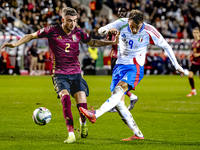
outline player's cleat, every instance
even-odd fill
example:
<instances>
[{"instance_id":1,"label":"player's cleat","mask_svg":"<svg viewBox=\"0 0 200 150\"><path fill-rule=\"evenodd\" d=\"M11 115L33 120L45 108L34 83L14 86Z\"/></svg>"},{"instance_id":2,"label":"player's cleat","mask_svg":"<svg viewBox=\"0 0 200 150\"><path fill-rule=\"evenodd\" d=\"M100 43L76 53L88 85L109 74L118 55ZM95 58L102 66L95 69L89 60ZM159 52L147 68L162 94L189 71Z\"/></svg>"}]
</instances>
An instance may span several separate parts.
<instances>
[{"instance_id":1,"label":"player's cleat","mask_svg":"<svg viewBox=\"0 0 200 150\"><path fill-rule=\"evenodd\" d=\"M116 108L114 107L107 112L117 112Z\"/></svg>"},{"instance_id":2,"label":"player's cleat","mask_svg":"<svg viewBox=\"0 0 200 150\"><path fill-rule=\"evenodd\" d=\"M79 118L80 124L80 130L81 136L82 138L86 138L88 135L88 128L86 124L84 125L83 123L82 125L81 118Z\"/></svg>"},{"instance_id":3,"label":"player's cleat","mask_svg":"<svg viewBox=\"0 0 200 150\"><path fill-rule=\"evenodd\" d=\"M79 107L80 110L82 114L86 116L92 123L95 123L96 122L95 111L96 110L90 110L92 111L82 108L84 107Z\"/></svg>"},{"instance_id":4,"label":"player's cleat","mask_svg":"<svg viewBox=\"0 0 200 150\"><path fill-rule=\"evenodd\" d=\"M76 140L76 138L72 135L68 137L67 140L64 141L64 143L74 143Z\"/></svg>"},{"instance_id":5,"label":"player's cleat","mask_svg":"<svg viewBox=\"0 0 200 150\"><path fill-rule=\"evenodd\" d=\"M129 104L128 109L129 111L133 109L134 108L134 104L138 101L138 98L135 99L130 101L130 106Z\"/></svg>"},{"instance_id":6,"label":"player's cleat","mask_svg":"<svg viewBox=\"0 0 200 150\"><path fill-rule=\"evenodd\" d=\"M197 95L197 92L195 92L191 91L187 96L188 97L190 97L194 95Z\"/></svg>"},{"instance_id":7,"label":"player's cleat","mask_svg":"<svg viewBox=\"0 0 200 150\"><path fill-rule=\"evenodd\" d=\"M126 141L139 140L144 140L144 137L140 137L136 135L133 135L132 137L125 139L120 140L122 141Z\"/></svg>"}]
</instances>

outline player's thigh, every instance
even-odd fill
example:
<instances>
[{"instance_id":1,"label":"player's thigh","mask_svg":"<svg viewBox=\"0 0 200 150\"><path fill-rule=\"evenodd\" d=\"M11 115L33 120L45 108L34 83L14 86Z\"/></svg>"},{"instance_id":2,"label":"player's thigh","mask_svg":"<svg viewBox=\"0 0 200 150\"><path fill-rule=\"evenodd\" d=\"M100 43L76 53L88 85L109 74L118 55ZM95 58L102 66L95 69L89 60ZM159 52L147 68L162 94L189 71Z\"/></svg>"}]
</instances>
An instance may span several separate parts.
<instances>
[{"instance_id":1,"label":"player's thigh","mask_svg":"<svg viewBox=\"0 0 200 150\"><path fill-rule=\"evenodd\" d=\"M143 67L137 66L139 67L135 66L135 68L131 69L127 72L126 73L120 81L126 82L128 85L129 90L131 88L132 88L136 87L142 79L144 75L144 67L142 66Z\"/></svg>"},{"instance_id":2,"label":"player's thigh","mask_svg":"<svg viewBox=\"0 0 200 150\"><path fill-rule=\"evenodd\" d=\"M55 74L54 74L52 78L53 83L55 91L57 92L58 96L58 98L62 98L59 96L63 96L63 94L65 95L69 95L70 93L70 84L67 79L68 77L67 75Z\"/></svg>"},{"instance_id":3,"label":"player's thigh","mask_svg":"<svg viewBox=\"0 0 200 150\"><path fill-rule=\"evenodd\" d=\"M77 104L82 103L87 103L86 97L86 93L83 91L78 91L80 92L76 92L73 96L75 99Z\"/></svg>"},{"instance_id":4,"label":"player's thigh","mask_svg":"<svg viewBox=\"0 0 200 150\"><path fill-rule=\"evenodd\" d=\"M82 78L81 74L77 74L73 77L76 79L73 80L70 89L71 87L71 94L74 98L74 95L78 92L83 91L81 92L85 92L85 95L88 96L89 96L89 89L86 81Z\"/></svg>"}]
</instances>

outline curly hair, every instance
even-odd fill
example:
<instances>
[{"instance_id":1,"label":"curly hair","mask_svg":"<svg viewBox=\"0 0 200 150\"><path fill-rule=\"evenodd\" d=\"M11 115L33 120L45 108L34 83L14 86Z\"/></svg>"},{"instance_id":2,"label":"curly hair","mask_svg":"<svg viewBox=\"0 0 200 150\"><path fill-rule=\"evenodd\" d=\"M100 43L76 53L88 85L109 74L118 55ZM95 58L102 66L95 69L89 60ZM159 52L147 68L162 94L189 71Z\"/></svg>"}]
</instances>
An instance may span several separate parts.
<instances>
[{"instance_id":1,"label":"curly hair","mask_svg":"<svg viewBox=\"0 0 200 150\"><path fill-rule=\"evenodd\" d=\"M138 10L133 10L135 9L131 10L130 14L129 15L129 19L132 20L137 24L142 23L144 20L144 16L142 12Z\"/></svg>"},{"instance_id":2,"label":"curly hair","mask_svg":"<svg viewBox=\"0 0 200 150\"><path fill-rule=\"evenodd\" d=\"M77 15L77 11L74 9L70 7L66 7L62 9L62 16L70 15L71 16L76 16Z\"/></svg>"}]
</instances>

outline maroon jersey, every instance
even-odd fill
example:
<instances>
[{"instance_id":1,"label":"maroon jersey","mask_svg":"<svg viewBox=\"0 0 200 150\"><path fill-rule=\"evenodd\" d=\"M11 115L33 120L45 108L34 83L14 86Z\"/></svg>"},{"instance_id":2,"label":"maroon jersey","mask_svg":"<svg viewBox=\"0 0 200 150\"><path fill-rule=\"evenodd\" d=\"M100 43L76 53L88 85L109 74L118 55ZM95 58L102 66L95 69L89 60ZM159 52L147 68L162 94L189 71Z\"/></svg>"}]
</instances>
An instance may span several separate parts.
<instances>
[{"instance_id":1,"label":"maroon jersey","mask_svg":"<svg viewBox=\"0 0 200 150\"><path fill-rule=\"evenodd\" d=\"M194 40L192 43L192 49L194 53L197 52L195 53L200 53L200 40L196 42ZM193 56L192 64L199 65L200 65L200 55L199 57L195 57Z\"/></svg>"},{"instance_id":2,"label":"maroon jersey","mask_svg":"<svg viewBox=\"0 0 200 150\"><path fill-rule=\"evenodd\" d=\"M117 58L117 51L118 53L117 47L117 43L116 45L112 45L111 53L110 54L111 58ZM115 35L107 35L106 39L114 41L115 39Z\"/></svg>"},{"instance_id":3,"label":"maroon jersey","mask_svg":"<svg viewBox=\"0 0 200 150\"><path fill-rule=\"evenodd\" d=\"M91 37L81 29L77 27L72 31L69 35L64 32L61 25L56 25L54 26L49 26L45 28L38 30L37 33L38 38L47 38L48 40L51 53L52 56L53 54L53 73L64 74L74 74L81 73L80 64L79 59L78 61L79 49L79 43L81 40L84 44L90 41Z\"/></svg>"}]
</instances>

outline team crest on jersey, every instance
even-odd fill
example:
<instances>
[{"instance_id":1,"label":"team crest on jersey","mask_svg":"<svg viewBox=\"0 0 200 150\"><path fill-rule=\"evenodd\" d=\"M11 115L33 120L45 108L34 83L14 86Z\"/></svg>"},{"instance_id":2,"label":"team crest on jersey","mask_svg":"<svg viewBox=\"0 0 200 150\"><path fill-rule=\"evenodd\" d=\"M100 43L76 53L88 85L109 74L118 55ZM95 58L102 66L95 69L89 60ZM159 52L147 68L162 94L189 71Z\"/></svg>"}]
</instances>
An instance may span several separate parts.
<instances>
[{"instance_id":1,"label":"team crest on jersey","mask_svg":"<svg viewBox=\"0 0 200 150\"><path fill-rule=\"evenodd\" d=\"M72 36L73 41L76 42L76 35L74 33Z\"/></svg>"},{"instance_id":2,"label":"team crest on jersey","mask_svg":"<svg viewBox=\"0 0 200 150\"><path fill-rule=\"evenodd\" d=\"M140 35L138 41L141 42L143 41L143 37L141 36Z\"/></svg>"}]
</instances>

